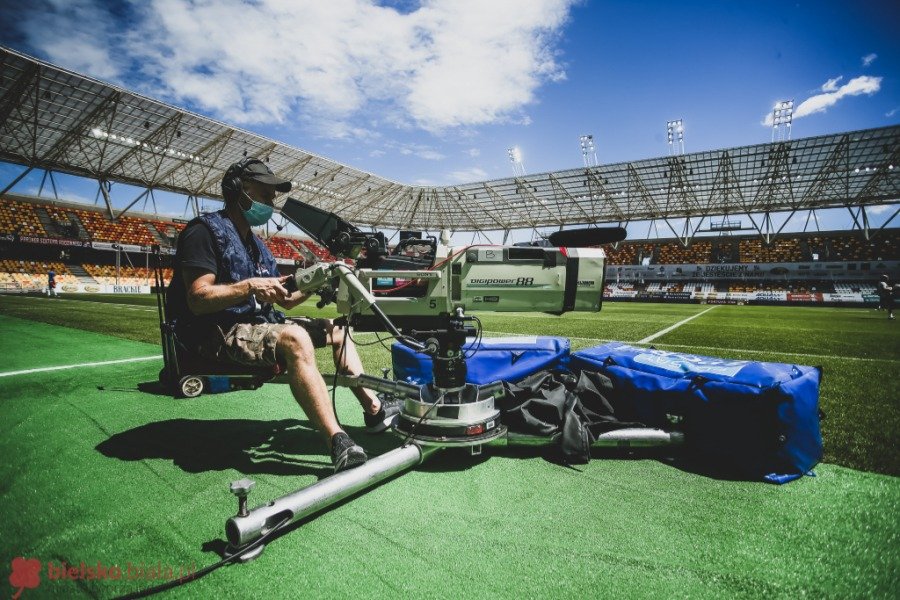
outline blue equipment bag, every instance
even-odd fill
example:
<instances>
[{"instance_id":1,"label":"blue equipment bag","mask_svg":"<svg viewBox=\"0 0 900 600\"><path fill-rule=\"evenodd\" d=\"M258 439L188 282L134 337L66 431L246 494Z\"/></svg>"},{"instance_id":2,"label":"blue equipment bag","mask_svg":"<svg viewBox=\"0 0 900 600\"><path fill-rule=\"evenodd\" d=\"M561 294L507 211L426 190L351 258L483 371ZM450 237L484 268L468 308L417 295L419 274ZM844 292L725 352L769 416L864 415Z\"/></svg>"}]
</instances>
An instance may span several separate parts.
<instances>
[{"instance_id":1,"label":"blue equipment bag","mask_svg":"<svg viewBox=\"0 0 900 600\"><path fill-rule=\"evenodd\" d=\"M473 346L474 340L467 342L463 349L466 355L471 357L466 360L467 370L466 382L481 385L502 381L516 382L542 369L548 369L561 365L569 356L569 342L567 338L553 337L524 337L482 338L478 346ZM432 361L429 356L414 351L396 341L392 346L392 360L395 379L421 385L432 381Z\"/></svg>"},{"instance_id":2,"label":"blue equipment bag","mask_svg":"<svg viewBox=\"0 0 900 600\"><path fill-rule=\"evenodd\" d=\"M650 427L684 431L686 448L701 462L743 477L760 478L775 483L787 483L807 473L822 457L818 402L821 368L814 367L725 359L634 347L616 342L572 353L569 366L576 373L585 370L601 372L612 380L615 392L609 399L619 419L640 422Z\"/></svg>"}]
</instances>

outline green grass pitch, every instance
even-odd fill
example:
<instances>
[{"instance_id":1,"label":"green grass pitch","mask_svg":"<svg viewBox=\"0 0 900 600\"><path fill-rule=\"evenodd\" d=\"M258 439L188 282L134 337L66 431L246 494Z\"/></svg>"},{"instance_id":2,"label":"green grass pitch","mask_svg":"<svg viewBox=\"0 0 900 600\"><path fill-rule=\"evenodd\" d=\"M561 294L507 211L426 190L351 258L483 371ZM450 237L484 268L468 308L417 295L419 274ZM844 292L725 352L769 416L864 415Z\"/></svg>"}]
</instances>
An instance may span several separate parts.
<instances>
[{"instance_id":1,"label":"green grass pitch","mask_svg":"<svg viewBox=\"0 0 900 600\"><path fill-rule=\"evenodd\" d=\"M533 452L491 449L479 460L448 450L417 469L336 506L272 542L258 561L228 567L168 593L166 597L556 598L561 597L896 597L900 591L900 466L897 368L900 363L900 325L869 309L606 303L599 314L578 313L561 316L480 314L487 335L538 334L569 336L574 350L612 340L636 343L693 315L704 314L649 342L658 348L736 358L823 366L821 405L825 456L815 475L784 486L707 478L646 455L598 457L587 465L564 469ZM223 544L223 525L237 507L227 483L245 476L258 481L249 503L254 506L309 484L330 473L330 460L284 385L180 401L158 393L152 384L162 363L159 359L25 373L19 371L160 355L156 309L153 297L66 297L62 299L0 296L0 438L1 574L10 597L18 590L9 581L15 556L41 561L40 585L22 590L22 598L114 597L150 585L147 580L51 580L47 564L143 566L200 567L217 561ZM364 434L360 410L351 395L338 391L338 412L348 431L374 455L393 448L396 438ZM376 373L391 363L387 351L375 344L360 349L367 371ZM294 313L335 315L302 305ZM327 352L320 353L320 368L332 371Z\"/></svg>"}]
</instances>

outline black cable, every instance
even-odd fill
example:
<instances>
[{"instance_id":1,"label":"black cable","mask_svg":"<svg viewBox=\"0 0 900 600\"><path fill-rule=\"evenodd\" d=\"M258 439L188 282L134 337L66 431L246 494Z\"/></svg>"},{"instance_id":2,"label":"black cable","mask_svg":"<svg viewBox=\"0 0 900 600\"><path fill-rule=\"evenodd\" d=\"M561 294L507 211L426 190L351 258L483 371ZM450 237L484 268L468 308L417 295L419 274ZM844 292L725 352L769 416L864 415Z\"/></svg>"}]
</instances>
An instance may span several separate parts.
<instances>
[{"instance_id":1,"label":"black cable","mask_svg":"<svg viewBox=\"0 0 900 600\"><path fill-rule=\"evenodd\" d=\"M470 348L471 353L463 355L463 360L467 360L475 355L480 348L481 344L483 340L483 326L481 320L476 316L470 317L475 320L478 325L476 331L476 335L474 340Z\"/></svg>"},{"instance_id":2,"label":"black cable","mask_svg":"<svg viewBox=\"0 0 900 600\"><path fill-rule=\"evenodd\" d=\"M362 347L371 346L380 343L383 345L383 340L378 336L378 332L373 332L376 336L376 340L372 342L363 343L359 342L353 338L348 327L347 333L348 337L352 340L357 347Z\"/></svg>"},{"instance_id":3,"label":"black cable","mask_svg":"<svg viewBox=\"0 0 900 600\"><path fill-rule=\"evenodd\" d=\"M416 430L422 423L431 413L438 404L441 399L442 399L443 395L436 398L429 408L425 413L411 428L401 443L401 447L405 447L413 436Z\"/></svg>"},{"instance_id":4,"label":"black cable","mask_svg":"<svg viewBox=\"0 0 900 600\"><path fill-rule=\"evenodd\" d=\"M338 358L338 364L335 365L335 371L332 384L332 403L333 411L338 427L343 429L339 420L336 407L336 394L338 371L343 365L348 339L352 340L349 336L349 325L347 325L345 339L341 347L341 352ZM340 324L337 328L343 328Z\"/></svg>"},{"instance_id":5,"label":"black cable","mask_svg":"<svg viewBox=\"0 0 900 600\"><path fill-rule=\"evenodd\" d=\"M218 562L208 566L186 577L170 581L160 585L127 594L116 598L116 600L128 600L150 596L185 584L196 580L221 567L232 562L260 546L289 523L292 517L288 516L281 521L270 531L234 554L223 559Z\"/></svg>"}]
</instances>

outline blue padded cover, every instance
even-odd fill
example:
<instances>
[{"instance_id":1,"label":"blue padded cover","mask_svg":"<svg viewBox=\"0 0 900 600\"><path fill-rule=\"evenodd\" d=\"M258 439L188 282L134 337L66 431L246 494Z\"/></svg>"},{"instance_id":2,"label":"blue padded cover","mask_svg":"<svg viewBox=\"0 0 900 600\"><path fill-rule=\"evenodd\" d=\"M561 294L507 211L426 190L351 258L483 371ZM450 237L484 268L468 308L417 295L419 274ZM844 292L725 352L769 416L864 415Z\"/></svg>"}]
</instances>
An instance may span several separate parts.
<instances>
[{"instance_id":1,"label":"blue padded cover","mask_svg":"<svg viewBox=\"0 0 900 600\"><path fill-rule=\"evenodd\" d=\"M616 392L612 403L619 419L639 421L651 427L684 430L686 446L702 460L741 474L777 483L790 481L806 473L822 458L822 442L819 425L818 399L821 370L816 367L726 359L635 347L616 342L572 353L569 366L573 371L590 370L599 371L612 379Z\"/></svg>"},{"instance_id":2,"label":"blue padded cover","mask_svg":"<svg viewBox=\"0 0 900 600\"><path fill-rule=\"evenodd\" d=\"M565 337L518 337L483 338L478 347L473 347L474 340L468 341L464 347L465 354L471 357L466 360L467 368L466 382L481 385L502 381L514 382L543 369L548 369L561 365L569 357L569 341ZM420 385L432 381L432 361L429 356L416 352L395 341L392 347L392 356L394 375L396 379Z\"/></svg>"}]
</instances>

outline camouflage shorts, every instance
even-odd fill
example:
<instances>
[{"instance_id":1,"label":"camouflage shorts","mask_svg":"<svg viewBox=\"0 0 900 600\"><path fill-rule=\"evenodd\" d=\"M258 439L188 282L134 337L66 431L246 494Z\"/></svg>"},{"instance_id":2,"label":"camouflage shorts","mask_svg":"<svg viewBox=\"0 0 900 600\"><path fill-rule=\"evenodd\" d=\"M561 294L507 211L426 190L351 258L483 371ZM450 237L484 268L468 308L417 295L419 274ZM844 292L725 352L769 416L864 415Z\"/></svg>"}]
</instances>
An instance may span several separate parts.
<instances>
[{"instance_id":1,"label":"camouflage shorts","mask_svg":"<svg viewBox=\"0 0 900 600\"><path fill-rule=\"evenodd\" d=\"M205 348L201 348L201 354L222 361L227 361L249 366L270 366L279 362L276 353L277 341L284 329L296 324L304 328L310 337L315 349L327 346L327 334L330 322L326 319L292 318L286 324L252 324L238 323L225 332L218 331L218 339L208 344L204 344Z\"/></svg>"}]
</instances>

